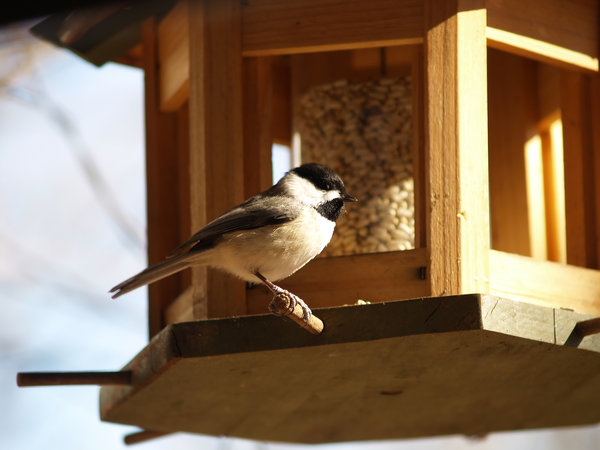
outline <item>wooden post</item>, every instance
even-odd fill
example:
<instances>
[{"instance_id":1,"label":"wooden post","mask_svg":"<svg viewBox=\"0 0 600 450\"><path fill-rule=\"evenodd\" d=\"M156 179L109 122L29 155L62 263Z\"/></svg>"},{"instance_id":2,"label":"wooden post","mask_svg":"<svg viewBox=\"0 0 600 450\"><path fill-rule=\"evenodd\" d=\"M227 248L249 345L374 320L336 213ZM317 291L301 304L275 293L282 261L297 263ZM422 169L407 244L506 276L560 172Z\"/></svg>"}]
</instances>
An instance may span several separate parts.
<instances>
[{"instance_id":1,"label":"wooden post","mask_svg":"<svg viewBox=\"0 0 600 450\"><path fill-rule=\"evenodd\" d=\"M190 138L190 205L192 229L198 229L244 199L243 150L241 24L240 2L232 0L221 1L207 0L189 2L190 52L189 102ZM228 274L205 268L192 268L192 282L195 319L239 315L246 313L245 285Z\"/></svg>"},{"instance_id":2,"label":"wooden post","mask_svg":"<svg viewBox=\"0 0 600 450\"><path fill-rule=\"evenodd\" d=\"M426 224L429 276L433 296L489 291L489 222L487 132L486 27L486 12L483 1L455 0L436 1L427 0L425 12L425 177Z\"/></svg>"},{"instance_id":3,"label":"wooden post","mask_svg":"<svg viewBox=\"0 0 600 450\"><path fill-rule=\"evenodd\" d=\"M564 163L565 175L565 205L567 244L567 263L592 268L600 267L598 251L598 226L596 212L598 208L598 173L594 173L600 153L597 132L593 129L599 127L598 106L593 103L598 101L598 90L595 89L596 98L592 99L592 84L588 76L579 73L563 70L561 74L561 108L563 124Z\"/></svg>"},{"instance_id":4,"label":"wooden post","mask_svg":"<svg viewBox=\"0 0 600 450\"><path fill-rule=\"evenodd\" d=\"M180 234L179 185L180 181L178 161L174 154L178 147L179 123L177 114L161 112L159 104L159 81L157 31L156 19L151 18L144 23L142 36L143 42L143 66L145 74L146 165L147 205L148 263L153 264L163 260L182 240ZM182 274L175 274L149 286L149 332L150 338L164 327L164 311L168 304L182 291Z\"/></svg>"},{"instance_id":5,"label":"wooden post","mask_svg":"<svg viewBox=\"0 0 600 450\"><path fill-rule=\"evenodd\" d=\"M273 90L272 57L250 57L243 60L243 72L244 116L243 123L245 191L245 197L249 197L268 188L273 184L272 175L272 168L271 149L273 142L272 120L273 116Z\"/></svg>"}]
</instances>

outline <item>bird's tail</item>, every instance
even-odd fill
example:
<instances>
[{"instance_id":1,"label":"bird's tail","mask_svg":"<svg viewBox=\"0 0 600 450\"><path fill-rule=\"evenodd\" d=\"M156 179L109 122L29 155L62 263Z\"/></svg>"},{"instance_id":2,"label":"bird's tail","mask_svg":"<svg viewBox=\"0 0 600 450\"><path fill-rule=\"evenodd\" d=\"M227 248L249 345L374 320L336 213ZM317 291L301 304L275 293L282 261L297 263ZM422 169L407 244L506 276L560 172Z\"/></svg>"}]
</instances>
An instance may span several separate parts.
<instances>
[{"instance_id":1,"label":"bird's tail","mask_svg":"<svg viewBox=\"0 0 600 450\"><path fill-rule=\"evenodd\" d=\"M191 265L191 262L188 253L183 255L167 259L149 267L112 288L109 292L115 294L111 297L114 299L137 288L154 282L185 269Z\"/></svg>"}]
</instances>

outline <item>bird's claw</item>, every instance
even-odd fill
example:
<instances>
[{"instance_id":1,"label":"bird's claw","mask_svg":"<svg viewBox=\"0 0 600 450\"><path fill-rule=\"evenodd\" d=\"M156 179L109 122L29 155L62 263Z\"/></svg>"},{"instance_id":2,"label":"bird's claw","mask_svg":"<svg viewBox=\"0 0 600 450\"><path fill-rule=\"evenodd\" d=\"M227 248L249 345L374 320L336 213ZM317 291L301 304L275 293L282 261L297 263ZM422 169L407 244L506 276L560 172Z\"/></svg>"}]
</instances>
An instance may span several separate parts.
<instances>
[{"instance_id":1,"label":"bird's claw","mask_svg":"<svg viewBox=\"0 0 600 450\"><path fill-rule=\"evenodd\" d=\"M269 305L269 310L273 313L277 315L282 315L279 311L275 306L274 301L276 298L280 298L286 301L287 305L287 315L293 313L294 309L298 305L302 308L303 314L303 318L304 322L308 324L310 319L312 315L312 311L304 301L300 298L294 294L277 286L275 287L278 289L274 289L275 296L273 300Z\"/></svg>"}]
</instances>

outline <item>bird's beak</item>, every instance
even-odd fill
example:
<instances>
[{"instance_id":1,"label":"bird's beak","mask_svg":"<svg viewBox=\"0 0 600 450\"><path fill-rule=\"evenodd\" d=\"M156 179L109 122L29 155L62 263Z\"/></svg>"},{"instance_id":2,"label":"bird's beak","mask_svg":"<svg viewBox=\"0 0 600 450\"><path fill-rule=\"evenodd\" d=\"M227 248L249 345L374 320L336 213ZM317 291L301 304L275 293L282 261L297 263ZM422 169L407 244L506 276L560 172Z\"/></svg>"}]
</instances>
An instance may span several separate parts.
<instances>
[{"instance_id":1,"label":"bird's beak","mask_svg":"<svg viewBox=\"0 0 600 450\"><path fill-rule=\"evenodd\" d=\"M357 198L347 193L344 193L341 198L345 202L357 202L358 200Z\"/></svg>"}]
</instances>

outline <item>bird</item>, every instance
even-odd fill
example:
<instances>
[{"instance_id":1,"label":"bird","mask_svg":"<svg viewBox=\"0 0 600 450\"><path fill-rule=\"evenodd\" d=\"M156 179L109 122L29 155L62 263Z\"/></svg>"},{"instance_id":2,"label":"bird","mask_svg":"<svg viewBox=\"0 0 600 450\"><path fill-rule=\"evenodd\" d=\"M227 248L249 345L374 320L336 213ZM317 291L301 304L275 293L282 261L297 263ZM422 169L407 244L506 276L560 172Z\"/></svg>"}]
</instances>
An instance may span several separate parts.
<instances>
[{"instance_id":1,"label":"bird","mask_svg":"<svg viewBox=\"0 0 600 450\"><path fill-rule=\"evenodd\" d=\"M290 276L318 255L331 240L337 220L345 209L345 203L358 200L347 192L343 180L330 168L321 164L310 162L291 169L273 186L239 204L207 224L171 252L164 260L145 269L113 287L109 292L115 298L140 287L157 281L192 266L209 266L226 272L251 284L264 283L275 295L288 294L292 311L299 302L306 322L310 317L310 308L299 298L273 283Z\"/></svg>"}]
</instances>

